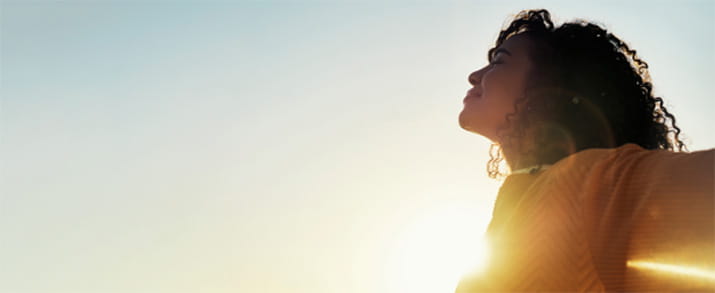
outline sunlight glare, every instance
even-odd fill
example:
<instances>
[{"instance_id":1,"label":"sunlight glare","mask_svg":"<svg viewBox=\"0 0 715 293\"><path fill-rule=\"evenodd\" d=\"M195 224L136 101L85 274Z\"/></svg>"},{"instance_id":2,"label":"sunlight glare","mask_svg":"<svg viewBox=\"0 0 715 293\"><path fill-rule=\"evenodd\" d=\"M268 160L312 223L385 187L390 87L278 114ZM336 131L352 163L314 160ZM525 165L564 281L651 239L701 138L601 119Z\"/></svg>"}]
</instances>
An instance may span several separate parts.
<instances>
[{"instance_id":1,"label":"sunlight glare","mask_svg":"<svg viewBox=\"0 0 715 293\"><path fill-rule=\"evenodd\" d=\"M486 244L483 235L489 215L482 215L474 210L462 206L454 205L433 210L420 217L400 233L392 252L392 261L389 273L394 286L393 292L453 292L462 276L466 274L479 272L485 266L488 256Z\"/></svg>"},{"instance_id":2,"label":"sunlight glare","mask_svg":"<svg viewBox=\"0 0 715 293\"><path fill-rule=\"evenodd\" d=\"M715 281L715 272L703 269L693 267L678 265L658 263L654 262L638 261L628 261L627 266L641 269L645 269L654 270L662 272L667 272L675 274L684 275Z\"/></svg>"}]
</instances>

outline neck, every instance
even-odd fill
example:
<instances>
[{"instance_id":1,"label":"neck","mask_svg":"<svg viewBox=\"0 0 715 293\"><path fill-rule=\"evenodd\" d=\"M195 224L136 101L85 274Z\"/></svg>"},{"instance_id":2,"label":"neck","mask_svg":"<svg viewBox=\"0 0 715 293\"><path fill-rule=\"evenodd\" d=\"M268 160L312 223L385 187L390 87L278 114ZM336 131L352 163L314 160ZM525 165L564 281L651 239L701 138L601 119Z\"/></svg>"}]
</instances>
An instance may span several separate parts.
<instances>
[{"instance_id":1,"label":"neck","mask_svg":"<svg viewBox=\"0 0 715 293\"><path fill-rule=\"evenodd\" d=\"M511 170L517 170L542 165L552 164L561 159L573 153L573 151L565 151L561 149L555 149L551 152L547 152L540 150L521 152L509 149L503 149L504 158L506 162Z\"/></svg>"},{"instance_id":2,"label":"neck","mask_svg":"<svg viewBox=\"0 0 715 293\"><path fill-rule=\"evenodd\" d=\"M510 152L505 150L504 153L505 160L507 164L511 170L517 170L530 167L544 163L532 156L527 156Z\"/></svg>"},{"instance_id":3,"label":"neck","mask_svg":"<svg viewBox=\"0 0 715 293\"><path fill-rule=\"evenodd\" d=\"M503 157L511 170L517 170L545 164L552 164L561 159L575 153L578 149L570 134L560 131L554 131L552 126L544 125L534 126L526 130L522 137L517 141L513 141L514 145L505 144L501 142Z\"/></svg>"}]
</instances>

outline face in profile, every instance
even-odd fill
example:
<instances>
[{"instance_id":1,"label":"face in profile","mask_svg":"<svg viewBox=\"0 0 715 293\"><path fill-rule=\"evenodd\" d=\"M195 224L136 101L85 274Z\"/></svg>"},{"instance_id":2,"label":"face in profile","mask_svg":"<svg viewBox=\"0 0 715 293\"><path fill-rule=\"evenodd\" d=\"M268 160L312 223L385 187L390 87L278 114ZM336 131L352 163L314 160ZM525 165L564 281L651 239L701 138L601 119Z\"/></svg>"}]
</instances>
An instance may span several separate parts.
<instances>
[{"instance_id":1,"label":"face in profile","mask_svg":"<svg viewBox=\"0 0 715 293\"><path fill-rule=\"evenodd\" d=\"M473 87L469 90L463 101L464 107L459 117L460 126L465 130L482 135L495 142L499 142L496 130L505 125L507 114L515 112L515 101L524 96L527 77L532 67L528 52L530 41L526 35L516 35L506 40L495 50L490 58L490 64L470 74L468 80Z\"/></svg>"}]
</instances>

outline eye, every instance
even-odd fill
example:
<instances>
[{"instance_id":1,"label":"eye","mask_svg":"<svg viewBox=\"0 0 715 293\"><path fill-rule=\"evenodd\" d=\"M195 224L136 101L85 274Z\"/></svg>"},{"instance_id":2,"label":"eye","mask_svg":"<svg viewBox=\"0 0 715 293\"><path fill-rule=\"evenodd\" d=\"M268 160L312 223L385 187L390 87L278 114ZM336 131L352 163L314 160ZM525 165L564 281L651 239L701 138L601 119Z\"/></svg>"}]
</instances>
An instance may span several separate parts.
<instances>
[{"instance_id":1,"label":"eye","mask_svg":"<svg viewBox=\"0 0 715 293\"><path fill-rule=\"evenodd\" d=\"M493 59L490 63L490 65L495 65L504 63L503 60L499 59Z\"/></svg>"},{"instance_id":2,"label":"eye","mask_svg":"<svg viewBox=\"0 0 715 293\"><path fill-rule=\"evenodd\" d=\"M491 65L495 65L504 63L503 56L502 58L501 54L498 54L492 58L491 59L489 63Z\"/></svg>"}]
</instances>

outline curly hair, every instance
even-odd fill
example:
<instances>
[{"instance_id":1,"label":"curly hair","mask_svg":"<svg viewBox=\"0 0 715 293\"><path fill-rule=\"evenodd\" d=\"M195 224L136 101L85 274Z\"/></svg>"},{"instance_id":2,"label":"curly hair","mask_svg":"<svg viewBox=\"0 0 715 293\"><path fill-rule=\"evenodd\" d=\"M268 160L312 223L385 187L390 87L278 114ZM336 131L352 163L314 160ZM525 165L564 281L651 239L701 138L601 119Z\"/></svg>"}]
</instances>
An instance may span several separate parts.
<instances>
[{"instance_id":1,"label":"curly hair","mask_svg":"<svg viewBox=\"0 0 715 293\"><path fill-rule=\"evenodd\" d=\"M647 65L625 42L596 24L581 20L565 23L557 27L553 24L548 10L522 10L499 35L493 48L488 51L488 59L492 60L495 50L511 37L525 33L531 41L529 56L534 65L527 81L525 95L515 101L513 112L506 115L506 122L498 131L499 142L490 149L490 161L486 164L490 178L505 176L499 169L504 150L523 156L531 156L537 160L537 164L551 164L570 154L584 149L616 147L628 143L634 143L646 149L664 149L674 151L688 151L679 137L681 131L676 125L674 116L665 108L662 98L654 96ZM526 141L531 142L532 147L527 147Z\"/></svg>"}]
</instances>

